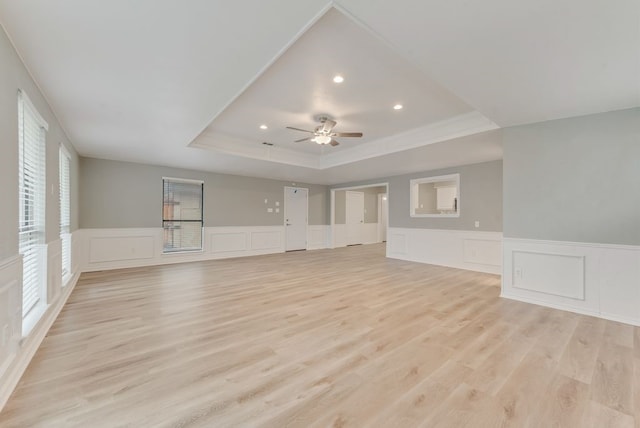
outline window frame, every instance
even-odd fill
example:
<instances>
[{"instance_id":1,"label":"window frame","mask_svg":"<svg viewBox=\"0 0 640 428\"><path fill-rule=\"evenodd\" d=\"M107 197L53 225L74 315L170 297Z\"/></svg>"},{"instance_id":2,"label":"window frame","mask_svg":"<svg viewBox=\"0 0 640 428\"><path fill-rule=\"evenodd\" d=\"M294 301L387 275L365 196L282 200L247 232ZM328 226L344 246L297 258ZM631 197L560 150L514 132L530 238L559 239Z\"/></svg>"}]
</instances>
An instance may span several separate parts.
<instances>
[{"instance_id":1,"label":"window frame","mask_svg":"<svg viewBox=\"0 0 640 428\"><path fill-rule=\"evenodd\" d=\"M455 173L451 174L411 179L409 187L410 196L409 213L411 218L459 218L461 213L460 188L460 173ZM448 182L450 181L455 182L456 192L455 196L456 200L456 211L453 213L436 213L422 214L416 212L418 202L419 186L421 184Z\"/></svg>"},{"instance_id":2,"label":"window frame","mask_svg":"<svg viewBox=\"0 0 640 428\"><path fill-rule=\"evenodd\" d=\"M161 222L163 231L162 246L162 255L193 253L203 252L205 243L204 242L204 180L199 180L169 177L162 177L162 207ZM164 219L166 202L164 198L165 181L176 183L182 183L200 185L200 220L186 220ZM186 248L184 247L175 249L167 250L166 245L165 231L169 228L165 227L165 223L200 223L200 232L201 236L200 243L201 244L200 248Z\"/></svg>"},{"instance_id":3,"label":"window frame","mask_svg":"<svg viewBox=\"0 0 640 428\"><path fill-rule=\"evenodd\" d=\"M61 244L61 267L62 285L65 286L68 282L72 273L72 269L71 216L71 155L64 145L60 143L59 152L59 229ZM63 218L64 209L66 207L67 219ZM63 177L64 172L67 179L65 183ZM63 220L68 220L67 224Z\"/></svg>"},{"instance_id":4,"label":"window frame","mask_svg":"<svg viewBox=\"0 0 640 428\"><path fill-rule=\"evenodd\" d=\"M24 91L18 90L18 199L19 203L18 232L19 253L22 257L22 335L26 336L40 319L47 308L47 256L46 233L46 192L47 179L46 172L46 142L48 125ZM33 129L38 129L37 138L27 138ZM26 295L31 296L27 301Z\"/></svg>"}]
</instances>

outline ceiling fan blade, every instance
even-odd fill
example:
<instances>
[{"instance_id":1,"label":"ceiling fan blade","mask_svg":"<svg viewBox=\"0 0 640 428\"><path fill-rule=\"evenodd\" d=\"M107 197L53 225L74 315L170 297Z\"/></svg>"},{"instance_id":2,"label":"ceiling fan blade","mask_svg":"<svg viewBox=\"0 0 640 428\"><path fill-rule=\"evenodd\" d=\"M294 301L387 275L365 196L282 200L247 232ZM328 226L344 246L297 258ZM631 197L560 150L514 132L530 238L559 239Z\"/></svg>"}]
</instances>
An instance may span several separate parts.
<instances>
[{"instance_id":1,"label":"ceiling fan blade","mask_svg":"<svg viewBox=\"0 0 640 428\"><path fill-rule=\"evenodd\" d=\"M286 128L289 129L303 132L312 133L312 134L315 132L311 131L302 129L294 127L287 126Z\"/></svg>"},{"instance_id":2,"label":"ceiling fan blade","mask_svg":"<svg viewBox=\"0 0 640 428\"><path fill-rule=\"evenodd\" d=\"M331 146L336 146L340 144L339 142L333 139L332 139L330 143Z\"/></svg>"},{"instance_id":3,"label":"ceiling fan blade","mask_svg":"<svg viewBox=\"0 0 640 428\"><path fill-rule=\"evenodd\" d=\"M332 129L336 126L336 122L332 120L328 119L322 123L322 124L320 132L326 133L330 133Z\"/></svg>"},{"instance_id":4,"label":"ceiling fan blade","mask_svg":"<svg viewBox=\"0 0 640 428\"><path fill-rule=\"evenodd\" d=\"M335 133L332 133L331 136L344 137L362 137L363 135L363 133L359 132L339 132Z\"/></svg>"},{"instance_id":5,"label":"ceiling fan blade","mask_svg":"<svg viewBox=\"0 0 640 428\"><path fill-rule=\"evenodd\" d=\"M294 141L295 143L307 141L311 140L311 137L309 137L300 139Z\"/></svg>"}]
</instances>

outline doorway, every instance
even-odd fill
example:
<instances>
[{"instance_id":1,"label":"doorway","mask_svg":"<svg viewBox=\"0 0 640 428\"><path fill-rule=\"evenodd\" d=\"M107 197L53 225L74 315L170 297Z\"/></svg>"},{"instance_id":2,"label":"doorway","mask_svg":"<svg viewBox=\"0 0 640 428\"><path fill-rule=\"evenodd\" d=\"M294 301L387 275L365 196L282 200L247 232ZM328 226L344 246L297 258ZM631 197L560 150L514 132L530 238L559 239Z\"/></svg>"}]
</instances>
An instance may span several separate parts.
<instances>
[{"instance_id":1,"label":"doorway","mask_svg":"<svg viewBox=\"0 0 640 428\"><path fill-rule=\"evenodd\" d=\"M377 184L364 185L330 189L330 227L331 235L330 248L337 248L349 245L382 243L386 241L388 224L388 198L389 192L388 183L375 183Z\"/></svg>"},{"instance_id":2,"label":"doorway","mask_svg":"<svg viewBox=\"0 0 640 428\"><path fill-rule=\"evenodd\" d=\"M284 187L284 214L285 236L285 251L291 251L306 250L307 244L308 206L308 189L296 187Z\"/></svg>"}]
</instances>

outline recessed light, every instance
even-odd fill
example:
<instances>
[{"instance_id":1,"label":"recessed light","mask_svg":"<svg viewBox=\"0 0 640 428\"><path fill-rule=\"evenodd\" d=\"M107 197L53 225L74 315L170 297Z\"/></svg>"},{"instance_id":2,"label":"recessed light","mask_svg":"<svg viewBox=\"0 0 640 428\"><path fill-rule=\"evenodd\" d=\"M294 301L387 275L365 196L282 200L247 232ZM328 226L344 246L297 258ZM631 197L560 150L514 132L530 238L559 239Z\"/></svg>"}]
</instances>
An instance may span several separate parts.
<instances>
[{"instance_id":1,"label":"recessed light","mask_svg":"<svg viewBox=\"0 0 640 428\"><path fill-rule=\"evenodd\" d=\"M333 79L333 82L338 83L342 83L344 80L343 76L339 75L335 75Z\"/></svg>"},{"instance_id":2,"label":"recessed light","mask_svg":"<svg viewBox=\"0 0 640 428\"><path fill-rule=\"evenodd\" d=\"M404 107L403 106L402 104L397 104L393 106L393 109L396 110L400 110Z\"/></svg>"},{"instance_id":3,"label":"recessed light","mask_svg":"<svg viewBox=\"0 0 640 428\"><path fill-rule=\"evenodd\" d=\"M268 128L268 126L264 124L263 124L258 127L263 130L269 129Z\"/></svg>"}]
</instances>

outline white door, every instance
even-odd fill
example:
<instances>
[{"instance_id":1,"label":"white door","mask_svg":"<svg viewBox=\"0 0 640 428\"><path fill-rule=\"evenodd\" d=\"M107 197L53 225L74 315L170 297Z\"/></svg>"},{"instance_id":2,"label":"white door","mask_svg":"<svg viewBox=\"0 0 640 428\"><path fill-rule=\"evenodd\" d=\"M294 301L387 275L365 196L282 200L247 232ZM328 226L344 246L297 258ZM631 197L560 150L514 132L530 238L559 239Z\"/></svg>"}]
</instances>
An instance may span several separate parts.
<instances>
[{"instance_id":1,"label":"white door","mask_svg":"<svg viewBox=\"0 0 640 428\"><path fill-rule=\"evenodd\" d=\"M346 218L347 240L347 245L354 245L361 244L364 242L362 238L364 221L364 193L362 192L346 191Z\"/></svg>"},{"instance_id":2,"label":"white door","mask_svg":"<svg viewBox=\"0 0 640 428\"><path fill-rule=\"evenodd\" d=\"M284 206L285 228L285 251L306 250L307 244L307 230L308 198L308 189L304 188L285 187Z\"/></svg>"},{"instance_id":3,"label":"white door","mask_svg":"<svg viewBox=\"0 0 640 428\"><path fill-rule=\"evenodd\" d=\"M378 239L379 242L384 242L387 240L387 236L388 220L387 221L388 213L388 201L387 194L378 194L378 232L379 230Z\"/></svg>"}]
</instances>

